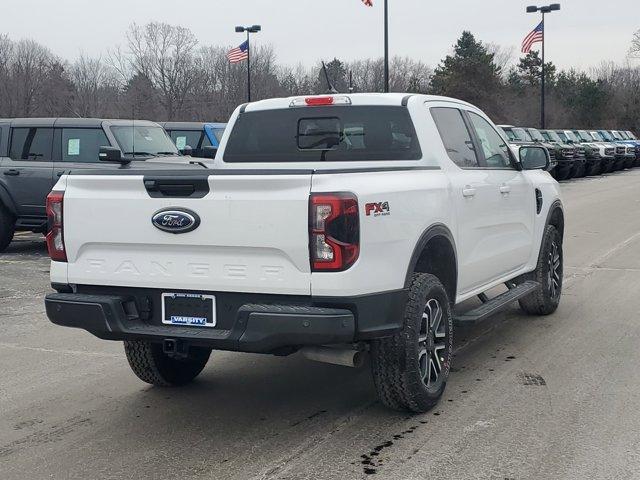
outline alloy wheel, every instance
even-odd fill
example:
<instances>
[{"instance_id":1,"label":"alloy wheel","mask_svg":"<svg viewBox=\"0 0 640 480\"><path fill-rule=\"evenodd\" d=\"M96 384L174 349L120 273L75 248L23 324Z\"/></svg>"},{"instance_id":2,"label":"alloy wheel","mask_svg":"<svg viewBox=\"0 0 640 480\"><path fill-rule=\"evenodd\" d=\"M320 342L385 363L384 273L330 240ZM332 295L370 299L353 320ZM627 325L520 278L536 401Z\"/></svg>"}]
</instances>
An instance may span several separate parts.
<instances>
[{"instance_id":1,"label":"alloy wheel","mask_svg":"<svg viewBox=\"0 0 640 480\"><path fill-rule=\"evenodd\" d=\"M444 319L444 313L439 301L435 299L430 299L426 304L422 317L418 342L419 342L418 357L420 372L422 380L425 386L429 388L437 385L441 379L445 359L444 354L446 350L447 335L446 322Z\"/></svg>"},{"instance_id":2,"label":"alloy wheel","mask_svg":"<svg viewBox=\"0 0 640 480\"><path fill-rule=\"evenodd\" d=\"M554 241L551 246L551 249L548 256L548 287L551 298L556 299L560 292L561 278L561 260L559 248L557 242Z\"/></svg>"}]
</instances>

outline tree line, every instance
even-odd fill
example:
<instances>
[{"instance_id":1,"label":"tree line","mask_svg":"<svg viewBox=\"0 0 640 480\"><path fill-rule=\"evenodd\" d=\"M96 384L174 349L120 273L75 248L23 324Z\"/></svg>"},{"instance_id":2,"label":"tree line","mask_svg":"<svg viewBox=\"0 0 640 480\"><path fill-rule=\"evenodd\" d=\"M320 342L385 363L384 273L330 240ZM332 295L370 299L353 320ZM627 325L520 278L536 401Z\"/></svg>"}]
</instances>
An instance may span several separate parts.
<instances>
[{"instance_id":1,"label":"tree line","mask_svg":"<svg viewBox=\"0 0 640 480\"><path fill-rule=\"evenodd\" d=\"M58 116L198 121L226 121L235 107L246 100L246 63L230 64L226 57L229 47L200 44L188 28L153 22L145 25L132 24L127 31L125 45L116 47L101 57L81 56L71 63L60 58L43 45L31 40L14 41L0 34L0 117ZM538 125L541 60L536 51L516 60L512 51L479 40L470 32L464 31L449 54L434 68L408 57L392 57L390 85L392 91L446 95L469 101L484 110L498 122L522 125ZM640 129L640 67L603 63L588 73L573 69L561 70L549 62L546 66L548 124L552 127ZM252 49L252 94L255 99L326 92L328 87L320 64L289 66L278 64L273 47L266 45ZM325 65L333 87L340 92L369 92L382 91L384 79L383 59L344 61L335 58ZM632 39L629 57L640 57L640 29Z\"/></svg>"}]
</instances>

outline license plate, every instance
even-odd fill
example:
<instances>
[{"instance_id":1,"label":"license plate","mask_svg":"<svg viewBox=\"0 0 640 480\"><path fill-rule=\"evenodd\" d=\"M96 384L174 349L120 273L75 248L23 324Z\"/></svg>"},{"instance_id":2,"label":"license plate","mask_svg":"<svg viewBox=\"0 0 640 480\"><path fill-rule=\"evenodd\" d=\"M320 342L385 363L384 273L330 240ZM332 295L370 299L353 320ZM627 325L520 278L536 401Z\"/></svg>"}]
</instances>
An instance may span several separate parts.
<instances>
[{"instance_id":1,"label":"license plate","mask_svg":"<svg viewBox=\"0 0 640 480\"><path fill-rule=\"evenodd\" d=\"M162 323L172 325L206 327L216 327L215 304L215 297L210 295L183 293L162 293Z\"/></svg>"}]
</instances>

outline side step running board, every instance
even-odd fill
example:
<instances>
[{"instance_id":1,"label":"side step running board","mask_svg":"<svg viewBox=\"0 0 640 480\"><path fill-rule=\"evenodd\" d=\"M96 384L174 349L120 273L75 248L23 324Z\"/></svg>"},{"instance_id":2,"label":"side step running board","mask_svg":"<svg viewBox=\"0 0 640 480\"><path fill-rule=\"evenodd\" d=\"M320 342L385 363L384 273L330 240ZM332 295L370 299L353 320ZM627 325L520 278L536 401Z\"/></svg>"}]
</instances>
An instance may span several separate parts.
<instances>
[{"instance_id":1,"label":"side step running board","mask_svg":"<svg viewBox=\"0 0 640 480\"><path fill-rule=\"evenodd\" d=\"M534 281L526 281L519 285L512 288L500 295L487 301L476 308L463 314L454 316L454 325L472 325L480 322L506 308L512 303L536 290L539 286L539 283Z\"/></svg>"}]
</instances>

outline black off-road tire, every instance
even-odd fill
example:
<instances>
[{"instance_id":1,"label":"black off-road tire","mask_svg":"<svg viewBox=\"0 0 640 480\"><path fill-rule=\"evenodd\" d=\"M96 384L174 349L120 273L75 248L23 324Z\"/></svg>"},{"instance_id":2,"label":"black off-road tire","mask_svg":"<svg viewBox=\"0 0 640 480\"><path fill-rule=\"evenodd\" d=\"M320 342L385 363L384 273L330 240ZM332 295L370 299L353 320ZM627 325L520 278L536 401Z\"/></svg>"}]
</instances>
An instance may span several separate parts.
<instances>
[{"instance_id":1,"label":"black off-road tire","mask_svg":"<svg viewBox=\"0 0 640 480\"><path fill-rule=\"evenodd\" d=\"M1 203L0 206L0 252L2 252L8 247L12 240L15 232L15 219L6 209Z\"/></svg>"},{"instance_id":2,"label":"black off-road tire","mask_svg":"<svg viewBox=\"0 0 640 480\"><path fill-rule=\"evenodd\" d=\"M598 161L597 161L593 163L587 168L587 175L590 176L596 176L601 174L602 172L602 167L600 162Z\"/></svg>"},{"instance_id":3,"label":"black off-road tire","mask_svg":"<svg viewBox=\"0 0 640 480\"><path fill-rule=\"evenodd\" d=\"M391 337L376 340L371 343L372 373L379 398L385 406L398 410L407 410L418 413L426 412L436 405L444 392L449 374L452 358L453 326L451 308L447 292L438 278L431 274L415 273L413 277L404 311L403 329ZM437 374L436 360L440 366L440 370ZM432 321L439 319L439 323L431 325ZM431 319L424 319L425 315L431 315ZM439 310L440 316L436 313L436 306ZM436 380L431 383L432 375Z\"/></svg>"},{"instance_id":4,"label":"black off-road tire","mask_svg":"<svg viewBox=\"0 0 640 480\"><path fill-rule=\"evenodd\" d=\"M537 266L535 271L522 277L523 280L533 280L539 283L540 287L529 295L519 300L520 307L525 312L532 315L549 315L557 309L561 298L563 277L563 262L562 239L560 234L554 226L547 224L543 237L541 250Z\"/></svg>"},{"instance_id":5,"label":"black off-road tire","mask_svg":"<svg viewBox=\"0 0 640 480\"><path fill-rule=\"evenodd\" d=\"M173 358L163 353L161 344L137 340L124 342L124 347L128 362L134 373L144 382L157 386L167 387L184 385L190 382L198 376L205 366L212 350L200 347L191 347L187 358L183 359Z\"/></svg>"}]
</instances>

